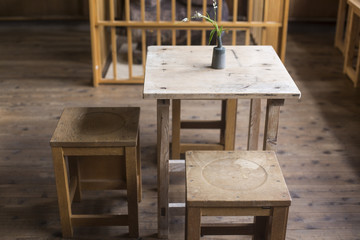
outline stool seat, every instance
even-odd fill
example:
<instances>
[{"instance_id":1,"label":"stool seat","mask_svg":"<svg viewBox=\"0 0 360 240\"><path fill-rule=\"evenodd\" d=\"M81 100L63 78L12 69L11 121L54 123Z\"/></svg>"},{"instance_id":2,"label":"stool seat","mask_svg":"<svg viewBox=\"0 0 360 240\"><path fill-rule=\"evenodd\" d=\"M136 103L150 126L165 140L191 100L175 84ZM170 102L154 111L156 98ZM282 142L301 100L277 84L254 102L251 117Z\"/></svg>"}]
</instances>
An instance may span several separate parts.
<instances>
[{"instance_id":1,"label":"stool seat","mask_svg":"<svg viewBox=\"0 0 360 240\"><path fill-rule=\"evenodd\" d=\"M97 147L136 146L137 142L140 108L136 107L126 108L113 107L89 108L83 108L66 108L63 112L50 142L50 146L73 147Z\"/></svg>"},{"instance_id":2,"label":"stool seat","mask_svg":"<svg viewBox=\"0 0 360 240\"><path fill-rule=\"evenodd\" d=\"M255 235L254 239L285 239L285 234L288 209L291 204L291 198L283 176L275 153L270 151L190 151L186 153L186 197L187 219L187 239L199 239L200 233L204 235L208 233L223 235L231 234L248 235ZM220 230L221 228L215 225L211 226L201 227L201 216L255 216L255 224L251 228L248 223L245 230L231 226L231 230L229 229ZM263 238L268 234L264 231L270 231L273 237L267 238ZM270 228L264 227L269 224Z\"/></svg>"},{"instance_id":3,"label":"stool seat","mask_svg":"<svg viewBox=\"0 0 360 240\"><path fill-rule=\"evenodd\" d=\"M50 142L53 157L54 167L63 237L73 237L73 226L129 226L129 237L139 237L139 220L138 203L141 199L141 166L139 130L140 107L103 107L101 108L66 108L62 114ZM73 214L72 209L72 201L81 202L82 192L88 190L120 190L121 188L127 191L128 214Z\"/></svg>"},{"instance_id":4,"label":"stool seat","mask_svg":"<svg viewBox=\"0 0 360 240\"><path fill-rule=\"evenodd\" d=\"M242 206L251 207L274 206L290 206L291 200L286 184L276 157L275 153L270 151L265 152L259 151L242 151L236 152L230 151L203 151L193 152L189 151L186 156L187 180L187 201L190 206L204 206L208 207L217 206L237 207Z\"/></svg>"}]
</instances>

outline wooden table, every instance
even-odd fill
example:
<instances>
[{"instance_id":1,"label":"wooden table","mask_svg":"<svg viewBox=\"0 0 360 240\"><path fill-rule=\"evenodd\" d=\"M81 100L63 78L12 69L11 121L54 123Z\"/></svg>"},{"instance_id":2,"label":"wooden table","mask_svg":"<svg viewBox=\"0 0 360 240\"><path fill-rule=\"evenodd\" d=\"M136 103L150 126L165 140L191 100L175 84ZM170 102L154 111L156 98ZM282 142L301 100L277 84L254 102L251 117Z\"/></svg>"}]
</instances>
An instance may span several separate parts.
<instances>
[{"instance_id":1,"label":"wooden table","mask_svg":"<svg viewBox=\"0 0 360 240\"><path fill-rule=\"evenodd\" d=\"M276 150L277 137L280 107L284 104L284 98L299 98L301 93L271 46L226 46L226 69L216 70L210 68L212 52L212 46L152 46L148 50L144 87L144 99L157 99L158 185L158 238L168 238L168 218L169 202L168 198L169 182L169 114L170 99L192 100L205 99L251 99L248 142L248 150L257 150L257 145L259 134L261 99L267 99L263 150Z\"/></svg>"}]
</instances>

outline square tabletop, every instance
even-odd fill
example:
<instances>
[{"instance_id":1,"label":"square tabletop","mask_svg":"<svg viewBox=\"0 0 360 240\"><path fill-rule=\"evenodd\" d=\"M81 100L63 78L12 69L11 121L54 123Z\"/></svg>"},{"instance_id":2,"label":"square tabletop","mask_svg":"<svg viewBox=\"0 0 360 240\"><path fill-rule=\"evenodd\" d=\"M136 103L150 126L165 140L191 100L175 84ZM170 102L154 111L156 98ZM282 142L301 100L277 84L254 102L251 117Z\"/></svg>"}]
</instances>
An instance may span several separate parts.
<instances>
[{"instance_id":1,"label":"square tabletop","mask_svg":"<svg viewBox=\"0 0 360 240\"><path fill-rule=\"evenodd\" d=\"M301 93L276 53L271 46L225 46L226 50L226 69L211 69L212 50L214 46L152 46L148 48L143 97L146 99L215 99L248 98L264 98L268 99L299 98Z\"/></svg>"}]
</instances>

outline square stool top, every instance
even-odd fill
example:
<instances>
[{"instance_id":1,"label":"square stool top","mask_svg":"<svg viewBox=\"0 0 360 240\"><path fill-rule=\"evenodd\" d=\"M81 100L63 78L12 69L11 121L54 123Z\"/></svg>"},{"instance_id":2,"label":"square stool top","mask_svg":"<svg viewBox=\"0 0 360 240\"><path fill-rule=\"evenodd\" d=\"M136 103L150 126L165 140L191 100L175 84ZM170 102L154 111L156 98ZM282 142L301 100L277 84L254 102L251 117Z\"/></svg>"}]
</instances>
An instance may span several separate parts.
<instances>
[{"instance_id":1,"label":"square stool top","mask_svg":"<svg viewBox=\"0 0 360 240\"><path fill-rule=\"evenodd\" d=\"M140 111L140 107L94 107L92 108L65 108L61 116L50 142L51 147L119 147L136 146L137 142Z\"/></svg>"},{"instance_id":2,"label":"square stool top","mask_svg":"<svg viewBox=\"0 0 360 240\"><path fill-rule=\"evenodd\" d=\"M291 199L276 156L274 152L270 151L190 151L186 153L186 173L187 205L193 207L261 207L290 206Z\"/></svg>"}]
</instances>

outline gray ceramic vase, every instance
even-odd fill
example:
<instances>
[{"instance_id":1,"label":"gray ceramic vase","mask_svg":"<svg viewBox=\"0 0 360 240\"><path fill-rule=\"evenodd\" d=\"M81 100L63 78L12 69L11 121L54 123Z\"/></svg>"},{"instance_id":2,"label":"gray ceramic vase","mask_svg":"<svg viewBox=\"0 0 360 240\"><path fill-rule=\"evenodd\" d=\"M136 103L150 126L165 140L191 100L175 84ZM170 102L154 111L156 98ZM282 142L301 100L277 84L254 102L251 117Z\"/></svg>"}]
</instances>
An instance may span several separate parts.
<instances>
[{"instance_id":1,"label":"gray ceramic vase","mask_svg":"<svg viewBox=\"0 0 360 240\"><path fill-rule=\"evenodd\" d=\"M222 43L221 36L219 37L217 37L217 41L218 45L217 46L213 48L213 52L212 61L211 67L214 69L224 69L226 65L225 62L226 62L225 55L225 49L222 45Z\"/></svg>"}]
</instances>

